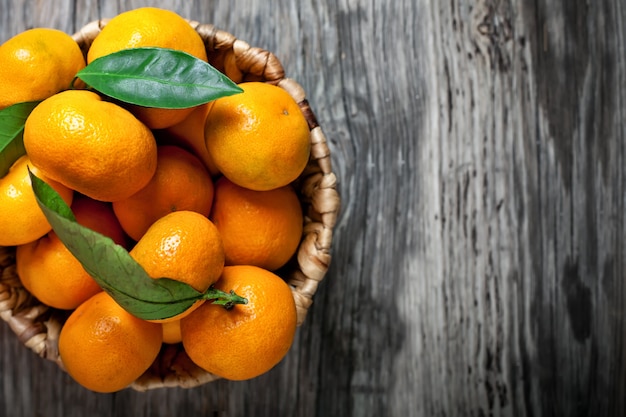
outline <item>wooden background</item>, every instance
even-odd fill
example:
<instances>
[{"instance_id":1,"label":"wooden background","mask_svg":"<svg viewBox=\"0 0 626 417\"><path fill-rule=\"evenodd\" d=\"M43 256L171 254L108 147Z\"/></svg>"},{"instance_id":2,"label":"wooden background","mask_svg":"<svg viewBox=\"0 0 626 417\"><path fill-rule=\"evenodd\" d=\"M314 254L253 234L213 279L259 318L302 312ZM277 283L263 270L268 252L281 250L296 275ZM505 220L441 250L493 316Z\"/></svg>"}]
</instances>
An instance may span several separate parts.
<instances>
[{"instance_id":1,"label":"wooden background","mask_svg":"<svg viewBox=\"0 0 626 417\"><path fill-rule=\"evenodd\" d=\"M621 0L314 0L97 1L81 0L29 1L0 0L0 42L29 27L50 26L72 33L89 21L147 4L170 8L189 18L217 25L251 44L273 51L282 61L288 75L302 84L329 141L343 205L334 240L332 265L288 357L270 373L249 382L218 381L195 389L161 389L144 393L128 390L107 396L83 390L53 364L43 361L21 345L5 324L0 321L0 416L300 416L626 416L626 218L626 4Z\"/></svg>"}]
</instances>

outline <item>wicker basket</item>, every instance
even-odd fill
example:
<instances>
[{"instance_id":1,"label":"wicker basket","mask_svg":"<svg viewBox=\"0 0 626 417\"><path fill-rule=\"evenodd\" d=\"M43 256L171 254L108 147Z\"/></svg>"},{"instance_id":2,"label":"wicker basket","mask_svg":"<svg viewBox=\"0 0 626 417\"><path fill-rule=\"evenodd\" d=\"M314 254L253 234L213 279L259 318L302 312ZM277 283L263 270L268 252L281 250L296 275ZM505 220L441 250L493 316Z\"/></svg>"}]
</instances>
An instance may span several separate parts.
<instances>
[{"instance_id":1,"label":"wicker basket","mask_svg":"<svg viewBox=\"0 0 626 417\"><path fill-rule=\"evenodd\" d=\"M309 124L312 149L309 164L295 184L300 196L305 216L305 226L302 240L294 260L278 273L290 284L297 307L298 325L303 323L319 283L325 276L330 260L330 248L333 230L339 209L340 201L336 188L336 177L332 171L330 154L325 137L306 99L302 87L293 80L285 77L282 65L272 53L249 45L245 42L211 25L190 21L192 25L204 40L210 63L236 82L249 81L264 81L282 87L296 100ZM0 316L6 321L22 343L43 358L53 361L63 368L58 352L58 335L69 312L56 310L43 305L23 288L16 274L14 247L0 247ZM140 391L163 387L194 387L219 378L194 365L179 345L164 345L154 365L130 387ZM95 37L108 21L104 19L90 23L73 35L85 54Z\"/></svg>"}]
</instances>

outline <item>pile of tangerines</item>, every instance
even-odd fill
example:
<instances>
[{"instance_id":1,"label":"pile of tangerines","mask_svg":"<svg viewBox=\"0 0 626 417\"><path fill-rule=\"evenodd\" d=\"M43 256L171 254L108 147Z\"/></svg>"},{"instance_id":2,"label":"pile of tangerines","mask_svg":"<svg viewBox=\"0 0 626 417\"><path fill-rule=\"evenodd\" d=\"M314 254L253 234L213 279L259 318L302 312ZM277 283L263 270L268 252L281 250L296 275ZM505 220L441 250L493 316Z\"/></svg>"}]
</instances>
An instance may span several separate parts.
<instances>
[{"instance_id":1,"label":"pile of tangerines","mask_svg":"<svg viewBox=\"0 0 626 417\"><path fill-rule=\"evenodd\" d=\"M78 383L96 392L113 392L127 387L150 367L164 344L180 343L194 363L207 371L230 380L250 379L268 371L283 359L292 344L296 328L296 310L290 287L274 272L291 260L299 245L303 228L302 206L292 184L307 165L310 149L309 128L296 102L281 88L261 82L240 83L242 92L185 109L150 108L116 102L85 86L70 88L77 72L95 59L123 49L146 46L178 49L207 62L203 40L180 15L159 8L140 8L113 17L94 40L85 57L72 37L58 30L40 28L23 31L0 46L0 110L22 102L40 101L26 119L23 131L24 153L0 180L0 246L16 246L16 269L24 287L44 304L69 312L59 337L59 352L64 368ZM29 170L50 185L70 207L78 223L108 237L126 249L151 278L165 277L184 282L201 292L213 287L245 297L247 303L228 308L201 300L181 314L161 320L142 320L121 307L93 278L63 244L40 209L30 184Z\"/></svg>"}]
</instances>

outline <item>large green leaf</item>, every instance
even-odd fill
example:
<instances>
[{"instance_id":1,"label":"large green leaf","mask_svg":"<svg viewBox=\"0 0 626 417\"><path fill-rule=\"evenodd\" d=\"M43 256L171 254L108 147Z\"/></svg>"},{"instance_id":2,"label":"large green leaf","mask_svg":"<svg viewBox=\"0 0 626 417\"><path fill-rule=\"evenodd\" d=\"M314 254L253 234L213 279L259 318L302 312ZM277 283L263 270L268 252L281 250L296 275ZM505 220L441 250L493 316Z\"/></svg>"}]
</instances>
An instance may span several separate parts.
<instances>
[{"instance_id":1,"label":"large green leaf","mask_svg":"<svg viewBox=\"0 0 626 417\"><path fill-rule=\"evenodd\" d=\"M0 178L6 174L15 161L25 153L23 141L23 132L25 123L28 116L40 101L19 103L0 110Z\"/></svg>"},{"instance_id":2,"label":"large green leaf","mask_svg":"<svg viewBox=\"0 0 626 417\"><path fill-rule=\"evenodd\" d=\"M128 103L147 107L168 108L190 108L226 96L236 94L242 91L235 83L208 63L184 52L165 48L146 47L126 49L98 58L78 72L77 76L95 90L113 98Z\"/></svg>"},{"instance_id":3,"label":"large green leaf","mask_svg":"<svg viewBox=\"0 0 626 417\"><path fill-rule=\"evenodd\" d=\"M248 302L244 298L212 289L202 294L187 284L167 278L152 279L124 248L114 243L111 239L77 223L71 210L55 190L31 172L30 175L34 192L38 203L58 237L102 288L106 291L126 310L137 317L148 320L165 319L182 313L199 299L212 300L227 307L233 304Z\"/></svg>"}]
</instances>

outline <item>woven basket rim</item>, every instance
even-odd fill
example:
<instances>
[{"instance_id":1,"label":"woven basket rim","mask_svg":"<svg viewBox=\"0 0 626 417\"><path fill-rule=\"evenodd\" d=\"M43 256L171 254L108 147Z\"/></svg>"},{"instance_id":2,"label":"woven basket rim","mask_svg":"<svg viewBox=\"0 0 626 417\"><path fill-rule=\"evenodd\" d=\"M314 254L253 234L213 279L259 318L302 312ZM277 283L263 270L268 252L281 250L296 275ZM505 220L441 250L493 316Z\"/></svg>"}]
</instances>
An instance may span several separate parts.
<instances>
[{"instance_id":1,"label":"woven basket rim","mask_svg":"<svg viewBox=\"0 0 626 417\"><path fill-rule=\"evenodd\" d=\"M287 91L299 105L309 125L311 142L311 159L301 176L295 181L304 207L305 224L302 241L292 264L278 273L290 284L297 308L298 326L303 323L319 284L325 278L331 258L330 250L333 230L340 208L340 198L336 188L337 179L332 170L330 153L325 136L308 102L303 88L294 80L286 77L281 63L274 54L261 48L251 46L228 32L219 29L211 24L203 24L188 19L189 24L199 33L203 40L211 63L236 82L251 81L262 81L277 85ZM16 273L14 247L0 247L0 316L9 326L23 344L41 357L54 362L64 369L58 350L57 342L60 331L68 313L45 306L38 301L23 288ZM176 387L189 388L201 385L220 378L203 370L191 362L180 345L165 345L151 368L129 387L139 391L165 387ZM72 35L85 55L94 38L107 23L109 19L100 19L88 23Z\"/></svg>"}]
</instances>

